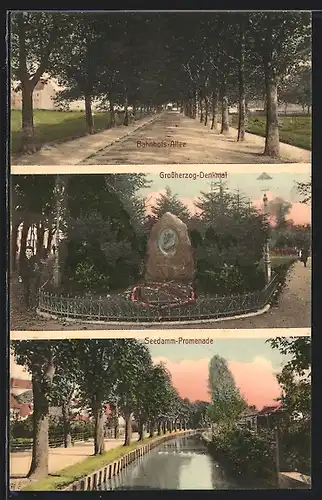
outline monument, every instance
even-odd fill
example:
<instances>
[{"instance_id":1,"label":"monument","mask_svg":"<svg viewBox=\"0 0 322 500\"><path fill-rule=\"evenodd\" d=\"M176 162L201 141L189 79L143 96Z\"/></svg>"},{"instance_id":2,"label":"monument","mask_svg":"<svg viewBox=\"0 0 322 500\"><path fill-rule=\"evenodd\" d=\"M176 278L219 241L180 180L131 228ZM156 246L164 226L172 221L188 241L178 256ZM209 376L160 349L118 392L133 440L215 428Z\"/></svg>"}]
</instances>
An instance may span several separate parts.
<instances>
[{"instance_id":1,"label":"monument","mask_svg":"<svg viewBox=\"0 0 322 500\"><path fill-rule=\"evenodd\" d=\"M152 228L149 237L147 248L147 258L144 279L145 283L136 287L133 300L152 305L177 305L194 300L194 292L192 284L195 272L193 252L186 224L176 216L167 211L161 218Z\"/></svg>"}]
</instances>

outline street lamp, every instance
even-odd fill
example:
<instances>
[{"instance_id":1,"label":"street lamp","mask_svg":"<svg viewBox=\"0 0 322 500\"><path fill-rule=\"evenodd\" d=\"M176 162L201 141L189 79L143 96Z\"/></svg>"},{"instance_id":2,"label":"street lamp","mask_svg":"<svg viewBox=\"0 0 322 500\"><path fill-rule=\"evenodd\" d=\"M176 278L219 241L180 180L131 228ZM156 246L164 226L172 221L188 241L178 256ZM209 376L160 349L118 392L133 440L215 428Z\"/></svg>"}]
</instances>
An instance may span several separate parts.
<instances>
[{"instance_id":1,"label":"street lamp","mask_svg":"<svg viewBox=\"0 0 322 500\"><path fill-rule=\"evenodd\" d=\"M268 182L273 179L264 171L257 179L261 184L261 190L263 193L263 210L265 225L265 241L263 250L265 279L267 285L271 280L271 262L270 258L269 237L269 228L268 213L267 209L268 203L267 192L269 189Z\"/></svg>"}]
</instances>

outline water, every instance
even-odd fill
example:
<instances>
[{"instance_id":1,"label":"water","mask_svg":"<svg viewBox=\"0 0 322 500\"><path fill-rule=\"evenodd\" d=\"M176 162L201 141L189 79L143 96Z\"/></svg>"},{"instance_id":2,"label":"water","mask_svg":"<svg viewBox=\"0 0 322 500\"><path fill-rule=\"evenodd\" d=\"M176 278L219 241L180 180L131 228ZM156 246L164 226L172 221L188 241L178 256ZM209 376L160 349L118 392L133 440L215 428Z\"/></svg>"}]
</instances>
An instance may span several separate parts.
<instances>
[{"instance_id":1,"label":"water","mask_svg":"<svg viewBox=\"0 0 322 500\"><path fill-rule=\"evenodd\" d=\"M208 454L205 446L197 436L181 437L167 442L154 449L127 467L118 475L109 480L101 486L99 490L124 490L133 489L143 490L147 489L186 490L241 489L241 485L227 476L223 468Z\"/></svg>"}]
</instances>

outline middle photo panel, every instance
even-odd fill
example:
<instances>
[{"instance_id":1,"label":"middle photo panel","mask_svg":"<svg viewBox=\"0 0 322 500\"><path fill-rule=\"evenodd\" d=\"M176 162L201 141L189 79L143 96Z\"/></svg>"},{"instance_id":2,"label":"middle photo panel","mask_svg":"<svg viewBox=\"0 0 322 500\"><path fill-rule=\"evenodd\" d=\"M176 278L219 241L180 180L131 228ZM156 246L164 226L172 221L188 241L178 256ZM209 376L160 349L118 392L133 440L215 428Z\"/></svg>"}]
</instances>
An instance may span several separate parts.
<instances>
[{"instance_id":1,"label":"middle photo panel","mask_svg":"<svg viewBox=\"0 0 322 500\"><path fill-rule=\"evenodd\" d=\"M12 175L11 250L11 331L36 331L160 329L204 329L309 328L311 272L310 253L311 229L310 203L303 193L303 186L310 186L310 169L308 165L245 166L241 168L197 166L191 167L178 166L137 171L135 167L120 167L116 173L92 173L91 167L85 167L84 173L41 173L41 166L29 175Z\"/></svg>"}]
</instances>

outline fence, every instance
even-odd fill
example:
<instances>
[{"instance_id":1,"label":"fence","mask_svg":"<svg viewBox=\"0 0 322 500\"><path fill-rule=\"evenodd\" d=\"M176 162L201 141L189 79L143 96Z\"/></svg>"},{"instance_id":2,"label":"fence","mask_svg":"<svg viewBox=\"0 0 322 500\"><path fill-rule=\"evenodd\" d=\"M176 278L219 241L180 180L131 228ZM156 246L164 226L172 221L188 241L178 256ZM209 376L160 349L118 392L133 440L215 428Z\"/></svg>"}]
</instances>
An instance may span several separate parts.
<instances>
[{"instance_id":1,"label":"fence","mask_svg":"<svg viewBox=\"0 0 322 500\"><path fill-rule=\"evenodd\" d=\"M28 451L32 449L32 438L10 438L10 452L17 452ZM54 435L49 437L49 448L55 448L60 447L64 445L64 435ZM79 441L87 441L91 438L88 434L82 433L72 433L71 435L72 439L72 443Z\"/></svg>"},{"instance_id":2,"label":"fence","mask_svg":"<svg viewBox=\"0 0 322 500\"><path fill-rule=\"evenodd\" d=\"M244 314L257 311L265 307L270 301L279 286L279 276L275 274L269 284L259 291L239 295L206 297L197 298L193 303L166 307L163 302L161 306L156 305L152 308L138 304L122 296L103 297L99 296L85 296L73 297L46 291L45 287L39 291L38 304L38 312L69 319L81 319L87 321L122 322L132 322L137 323L154 322L207 320Z\"/></svg>"}]
</instances>

